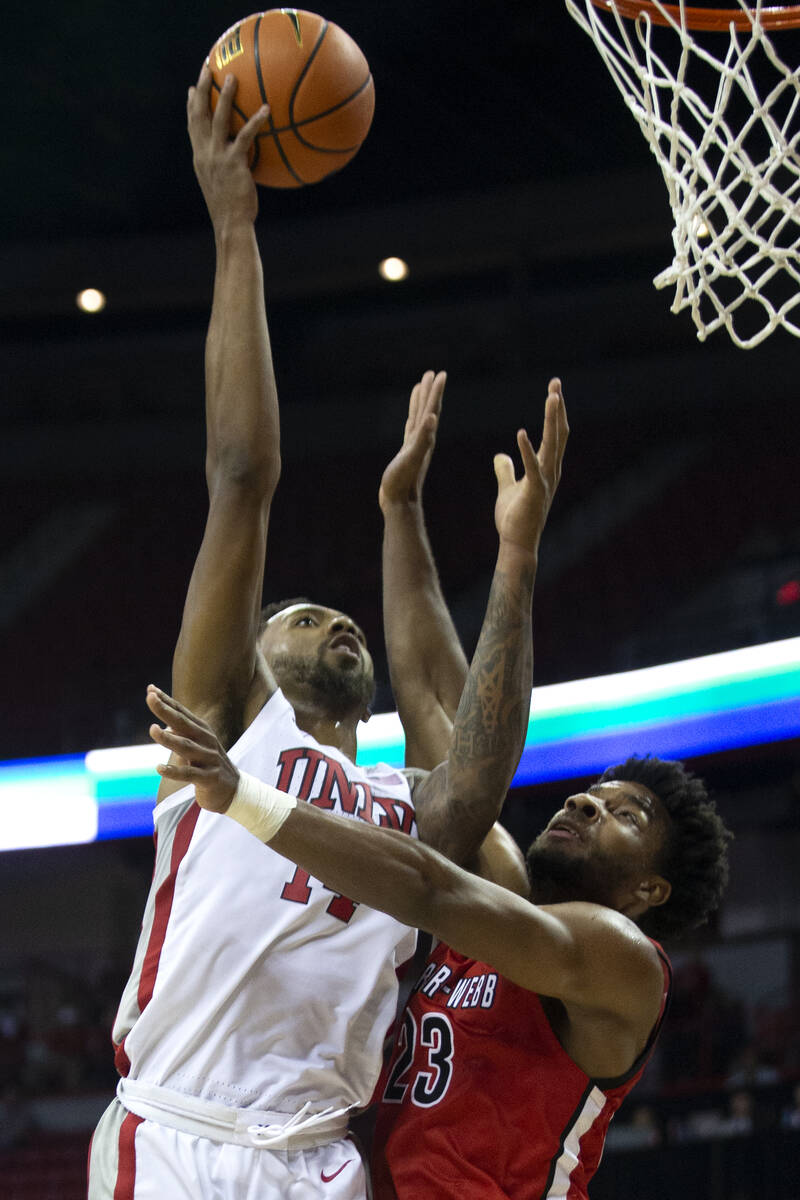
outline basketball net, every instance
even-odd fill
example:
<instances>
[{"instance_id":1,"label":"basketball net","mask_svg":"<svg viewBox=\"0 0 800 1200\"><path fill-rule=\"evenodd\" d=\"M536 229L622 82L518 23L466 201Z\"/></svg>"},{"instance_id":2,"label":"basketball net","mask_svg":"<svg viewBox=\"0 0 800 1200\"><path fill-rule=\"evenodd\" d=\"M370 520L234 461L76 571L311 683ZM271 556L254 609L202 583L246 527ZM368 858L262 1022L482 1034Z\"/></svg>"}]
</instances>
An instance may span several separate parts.
<instances>
[{"instance_id":1,"label":"basketball net","mask_svg":"<svg viewBox=\"0 0 800 1200\"><path fill-rule=\"evenodd\" d=\"M674 263L654 279L655 288L675 287L673 313L689 308L701 341L722 326L741 349L756 346L779 327L800 337L800 73L784 65L762 23L761 0L751 10L745 0L735 0L744 15L731 8L728 26L702 35L691 28L684 0L670 6L655 0L637 5L627 0L565 0L569 13L592 39L662 170L673 214Z\"/></svg>"}]
</instances>

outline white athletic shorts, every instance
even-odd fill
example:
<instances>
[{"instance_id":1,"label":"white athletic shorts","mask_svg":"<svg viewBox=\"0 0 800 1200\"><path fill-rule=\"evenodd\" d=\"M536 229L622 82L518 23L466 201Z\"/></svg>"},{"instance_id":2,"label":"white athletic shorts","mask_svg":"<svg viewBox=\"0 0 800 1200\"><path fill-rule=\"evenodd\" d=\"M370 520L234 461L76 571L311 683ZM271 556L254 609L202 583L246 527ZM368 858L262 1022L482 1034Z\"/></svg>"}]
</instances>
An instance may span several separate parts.
<instances>
[{"instance_id":1,"label":"white athletic shorts","mask_svg":"<svg viewBox=\"0 0 800 1200\"><path fill-rule=\"evenodd\" d=\"M348 1136L309 1149L279 1150L219 1141L135 1115L115 1099L101 1118L93 1137L89 1157L88 1200L370 1200L371 1192L358 1142Z\"/></svg>"}]
</instances>

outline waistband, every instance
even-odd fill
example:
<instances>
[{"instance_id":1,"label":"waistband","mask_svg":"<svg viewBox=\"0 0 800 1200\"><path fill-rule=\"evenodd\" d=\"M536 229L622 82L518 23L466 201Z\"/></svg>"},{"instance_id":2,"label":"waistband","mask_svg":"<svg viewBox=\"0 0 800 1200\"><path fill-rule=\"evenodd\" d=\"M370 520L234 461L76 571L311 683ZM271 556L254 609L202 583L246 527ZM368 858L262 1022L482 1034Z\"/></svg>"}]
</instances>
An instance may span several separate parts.
<instances>
[{"instance_id":1,"label":"waistband","mask_svg":"<svg viewBox=\"0 0 800 1200\"><path fill-rule=\"evenodd\" d=\"M140 1117L194 1135L215 1141L278 1151L293 1152L312 1149L340 1139L346 1135L349 1109L328 1108L320 1112L310 1112L310 1102L306 1102L295 1114L260 1110L235 1108L187 1095L161 1086L123 1077L118 1081L117 1096L124 1108Z\"/></svg>"}]
</instances>

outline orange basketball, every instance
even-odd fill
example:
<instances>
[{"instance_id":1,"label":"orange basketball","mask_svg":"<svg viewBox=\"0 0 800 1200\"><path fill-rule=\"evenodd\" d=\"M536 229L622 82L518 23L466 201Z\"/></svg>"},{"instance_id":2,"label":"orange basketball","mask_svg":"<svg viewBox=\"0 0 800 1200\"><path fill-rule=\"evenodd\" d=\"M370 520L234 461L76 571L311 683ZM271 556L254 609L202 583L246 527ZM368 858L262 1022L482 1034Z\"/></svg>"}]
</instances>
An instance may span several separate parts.
<instances>
[{"instance_id":1,"label":"orange basketball","mask_svg":"<svg viewBox=\"0 0 800 1200\"><path fill-rule=\"evenodd\" d=\"M221 36L211 50L207 61L213 75L211 104L213 110L226 75L233 74L238 80L231 125L234 134L263 103L270 104L270 115L254 143L251 166L256 182L272 187L289 188L317 182L340 169L355 156L369 129L374 111L374 87L367 59L353 39L338 26L315 13L292 9L275 9L245 17Z\"/></svg>"}]
</instances>

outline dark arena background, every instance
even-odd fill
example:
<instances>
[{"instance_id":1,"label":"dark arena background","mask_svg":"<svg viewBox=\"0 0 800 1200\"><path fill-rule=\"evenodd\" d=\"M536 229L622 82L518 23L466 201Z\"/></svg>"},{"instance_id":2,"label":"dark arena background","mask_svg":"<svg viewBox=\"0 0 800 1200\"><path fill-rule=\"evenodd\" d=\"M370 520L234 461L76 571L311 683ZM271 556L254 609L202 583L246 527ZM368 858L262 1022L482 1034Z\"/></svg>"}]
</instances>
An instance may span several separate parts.
<instances>
[{"instance_id":1,"label":"dark arena background","mask_svg":"<svg viewBox=\"0 0 800 1200\"><path fill-rule=\"evenodd\" d=\"M376 83L376 118L361 152L338 176L300 191L260 191L259 237L282 413L283 471L270 526L266 598L309 594L351 613L365 629L376 659L379 713L393 710L381 634L378 480L401 438L409 388L427 367L449 371L439 442L425 491L429 531L457 628L470 652L479 631L495 554L493 454L513 452L519 425L538 435L549 376L562 377L572 431L561 485L544 539L534 618L537 687L786 641L788 698L800 703L800 421L797 341L780 330L753 351L736 350L722 331L700 344L688 314L674 315L651 281L672 259L670 208L661 175L592 46L559 4L333 0L323 10L364 48ZM167 685L184 594L205 519L203 346L211 299L214 245L185 134L185 95L215 37L246 12L219 2L43 2L7 33L1 242L0 631L4 700L0 739L0 889L0 1191L6 1200L82 1197L89 1133L115 1088L109 1029L130 962L152 867L152 839L141 829L107 828L102 839L64 846L58 809L70 792L60 773L92 751L146 742L145 684ZM712 926L673 950L677 989L665 1032L644 1080L613 1124L592 1200L796 1200L800 1192L800 769L797 716L742 738L723 721L720 737L689 754L735 833L730 891ZM590 768L540 782L535 767L509 795L504 820L524 846ZM96 314L79 311L74 297L85 287L102 290L108 303ZM388 255L406 260L408 278L387 283L377 269ZM21 808L31 840L13 840Z\"/></svg>"}]
</instances>

